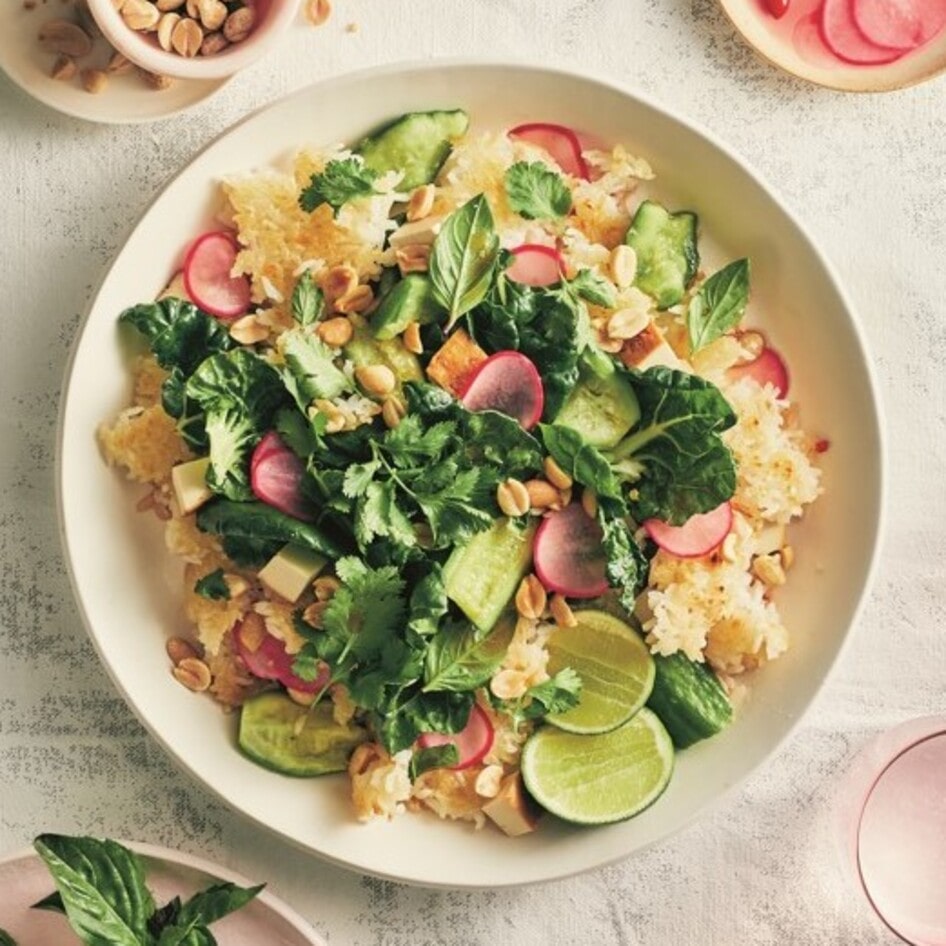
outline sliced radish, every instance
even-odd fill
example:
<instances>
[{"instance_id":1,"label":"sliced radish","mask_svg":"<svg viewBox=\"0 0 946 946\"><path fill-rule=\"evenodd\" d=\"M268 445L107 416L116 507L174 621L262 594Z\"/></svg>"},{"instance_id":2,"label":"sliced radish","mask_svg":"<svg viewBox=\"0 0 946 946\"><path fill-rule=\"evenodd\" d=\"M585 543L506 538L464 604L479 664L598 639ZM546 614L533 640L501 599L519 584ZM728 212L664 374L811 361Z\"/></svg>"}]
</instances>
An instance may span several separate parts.
<instances>
[{"instance_id":1,"label":"sliced radish","mask_svg":"<svg viewBox=\"0 0 946 946\"><path fill-rule=\"evenodd\" d=\"M518 283L534 287L542 287L556 284L561 281L564 267L564 262L557 248L540 244L524 244L511 250L514 259L505 272L507 277Z\"/></svg>"},{"instance_id":2,"label":"sliced radish","mask_svg":"<svg viewBox=\"0 0 946 946\"><path fill-rule=\"evenodd\" d=\"M906 51L914 48L921 43L921 23L915 4L907 0L854 0L853 13L856 24L867 40L878 45Z\"/></svg>"},{"instance_id":3,"label":"sliced radish","mask_svg":"<svg viewBox=\"0 0 946 946\"><path fill-rule=\"evenodd\" d=\"M767 384L771 384L775 389L779 397L783 398L787 395L789 388L789 378L787 366L779 354L772 347L765 347L757 358L750 362L734 366L727 371L727 375L730 380L735 381L745 377L750 377L763 387Z\"/></svg>"},{"instance_id":4,"label":"sliced radish","mask_svg":"<svg viewBox=\"0 0 946 946\"><path fill-rule=\"evenodd\" d=\"M657 519L646 520L643 525L651 539L663 550L679 558L695 558L707 555L723 541L731 529L733 517L731 504L727 501L709 512L691 516L682 526L674 526Z\"/></svg>"},{"instance_id":5,"label":"sliced radish","mask_svg":"<svg viewBox=\"0 0 946 946\"><path fill-rule=\"evenodd\" d=\"M243 623L235 625L233 634L238 654L249 672L260 679L277 681L287 688L307 693L314 693L324 689L330 678L328 666L323 664L316 678L312 681L305 681L293 673L292 666L294 658L287 651L283 642L270 634L265 634L258 647L254 650L249 647L243 633Z\"/></svg>"},{"instance_id":6,"label":"sliced radish","mask_svg":"<svg viewBox=\"0 0 946 946\"><path fill-rule=\"evenodd\" d=\"M581 504L573 503L561 510L552 512L543 520L536 533L533 549L534 568L537 576L547 590L572 598L585 599L597 597L607 592L608 585L605 575L606 559L603 547L603 534L599 524L585 512Z\"/></svg>"},{"instance_id":7,"label":"sliced radish","mask_svg":"<svg viewBox=\"0 0 946 946\"><path fill-rule=\"evenodd\" d=\"M199 308L222 319L234 319L246 313L251 305L250 282L245 276L231 276L239 248L232 234L225 231L205 233L195 240L186 254L183 271L184 286L188 294Z\"/></svg>"},{"instance_id":8,"label":"sliced radish","mask_svg":"<svg viewBox=\"0 0 946 946\"><path fill-rule=\"evenodd\" d=\"M270 432L257 445L250 461L250 483L252 491L259 500L295 518L305 521L311 521L312 517L308 504L300 489L305 473L303 461L291 451L274 432Z\"/></svg>"},{"instance_id":9,"label":"sliced radish","mask_svg":"<svg viewBox=\"0 0 946 946\"><path fill-rule=\"evenodd\" d=\"M467 382L460 399L464 406L470 411L495 410L515 419L527 430L535 426L541 418L544 407L544 391L538 370L531 360L519 352L510 350L496 353L476 368Z\"/></svg>"},{"instance_id":10,"label":"sliced radish","mask_svg":"<svg viewBox=\"0 0 946 946\"><path fill-rule=\"evenodd\" d=\"M919 39L921 44L927 42L936 36L946 25L946 0L913 0L912 5L919 19L920 25Z\"/></svg>"},{"instance_id":11,"label":"sliced radish","mask_svg":"<svg viewBox=\"0 0 946 946\"><path fill-rule=\"evenodd\" d=\"M789 6L791 0L765 0L766 7L770 14L777 19L779 19L787 13Z\"/></svg>"},{"instance_id":12,"label":"sliced radish","mask_svg":"<svg viewBox=\"0 0 946 946\"><path fill-rule=\"evenodd\" d=\"M527 123L511 129L508 133L509 137L516 138L537 146L545 150L564 172L578 178L589 180L588 167L582 156L582 149L579 139L574 130L566 126L550 123Z\"/></svg>"},{"instance_id":13,"label":"sliced radish","mask_svg":"<svg viewBox=\"0 0 946 946\"><path fill-rule=\"evenodd\" d=\"M423 749L447 745L455 745L458 751L459 759L458 763L450 768L457 770L465 769L480 762L488 753L492 747L494 738L494 729L485 711L478 705L474 703L467 723L463 730L454 734L432 732L420 734L416 744Z\"/></svg>"},{"instance_id":14,"label":"sliced radish","mask_svg":"<svg viewBox=\"0 0 946 946\"><path fill-rule=\"evenodd\" d=\"M850 63L867 65L893 62L904 54L904 50L881 46L869 41L858 27L853 14L853 0L824 0L821 18L821 33L826 44L836 56Z\"/></svg>"}]
</instances>

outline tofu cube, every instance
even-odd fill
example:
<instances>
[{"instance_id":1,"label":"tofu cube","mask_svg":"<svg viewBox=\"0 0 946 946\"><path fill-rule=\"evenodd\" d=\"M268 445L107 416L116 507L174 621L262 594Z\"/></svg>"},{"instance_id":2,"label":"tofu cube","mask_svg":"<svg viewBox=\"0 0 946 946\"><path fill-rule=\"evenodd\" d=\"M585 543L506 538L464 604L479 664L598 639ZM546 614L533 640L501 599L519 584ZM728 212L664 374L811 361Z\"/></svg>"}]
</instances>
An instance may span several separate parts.
<instances>
[{"instance_id":1,"label":"tofu cube","mask_svg":"<svg viewBox=\"0 0 946 946\"><path fill-rule=\"evenodd\" d=\"M489 358L486 353L463 329L457 329L448 338L444 345L431 359L427 367L427 377L457 397L461 394L472 371Z\"/></svg>"},{"instance_id":2,"label":"tofu cube","mask_svg":"<svg viewBox=\"0 0 946 946\"><path fill-rule=\"evenodd\" d=\"M442 227L444 217L436 216L431 216L420 220L406 223L390 234L389 241L391 247L397 249L412 245L431 245Z\"/></svg>"},{"instance_id":3,"label":"tofu cube","mask_svg":"<svg viewBox=\"0 0 946 946\"><path fill-rule=\"evenodd\" d=\"M520 775L516 773L508 776L502 782L499 793L483 807L483 811L503 832L512 837L520 836L536 829L540 812L525 792Z\"/></svg>"},{"instance_id":4,"label":"tofu cube","mask_svg":"<svg viewBox=\"0 0 946 946\"><path fill-rule=\"evenodd\" d=\"M177 504L183 516L192 513L212 497L213 493L206 482L206 474L210 463L209 456L176 465L171 470L171 481Z\"/></svg>"},{"instance_id":5,"label":"tofu cube","mask_svg":"<svg viewBox=\"0 0 946 946\"><path fill-rule=\"evenodd\" d=\"M308 549L288 543L259 572L259 579L269 589L291 603L295 603L301 596L307 587L327 564L328 560L323 556Z\"/></svg>"},{"instance_id":6,"label":"tofu cube","mask_svg":"<svg viewBox=\"0 0 946 946\"><path fill-rule=\"evenodd\" d=\"M643 330L633 337L626 340L619 354L619 358L626 365L643 371L651 367L662 366L682 370L688 370L666 341L660 330L652 320Z\"/></svg>"}]
</instances>

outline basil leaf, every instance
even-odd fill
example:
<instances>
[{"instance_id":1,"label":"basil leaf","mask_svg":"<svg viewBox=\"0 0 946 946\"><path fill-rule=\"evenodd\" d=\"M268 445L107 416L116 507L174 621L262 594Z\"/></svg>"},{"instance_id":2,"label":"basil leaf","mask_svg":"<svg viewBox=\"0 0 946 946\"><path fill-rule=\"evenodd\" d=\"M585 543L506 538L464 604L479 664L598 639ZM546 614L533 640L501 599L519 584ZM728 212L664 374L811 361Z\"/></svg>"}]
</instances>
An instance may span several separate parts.
<instances>
[{"instance_id":1,"label":"basil leaf","mask_svg":"<svg viewBox=\"0 0 946 946\"><path fill-rule=\"evenodd\" d=\"M481 194L473 198L449 216L434 240L429 263L429 273L434 293L438 301L448 312L448 322L444 330L449 331L460 317L474 308L484 299L491 285L499 254L499 238L495 232L492 214L485 196Z\"/></svg>"},{"instance_id":2,"label":"basil leaf","mask_svg":"<svg viewBox=\"0 0 946 946\"><path fill-rule=\"evenodd\" d=\"M425 772L437 768L452 767L459 763L459 752L455 744L449 743L444 745L429 747L415 751L411 758L409 768L409 775L412 781Z\"/></svg>"},{"instance_id":3,"label":"basil leaf","mask_svg":"<svg viewBox=\"0 0 946 946\"><path fill-rule=\"evenodd\" d=\"M88 946L145 946L149 941L148 922L155 909L154 901L145 884L144 868L137 855L113 841L88 838L75 838L46 834L38 837L33 844L50 871L60 894L70 923L81 940Z\"/></svg>"},{"instance_id":4,"label":"basil leaf","mask_svg":"<svg viewBox=\"0 0 946 946\"><path fill-rule=\"evenodd\" d=\"M229 882L220 882L196 894L182 905L175 922L178 926L193 922L203 926L208 926L233 912L242 908L256 897L263 889L265 885L259 885L247 888L243 888Z\"/></svg>"},{"instance_id":5,"label":"basil leaf","mask_svg":"<svg viewBox=\"0 0 946 946\"><path fill-rule=\"evenodd\" d=\"M374 194L374 183L379 176L377 172L366 166L360 157L350 157L342 160L330 160L322 172L311 176L309 184L302 191L299 198L299 206L305 211L311 213L323 204L329 204L335 214L346 203L356 198Z\"/></svg>"},{"instance_id":6,"label":"basil leaf","mask_svg":"<svg viewBox=\"0 0 946 946\"><path fill-rule=\"evenodd\" d=\"M0 946L17 946L16 941L4 930L0 928Z\"/></svg>"},{"instance_id":7,"label":"basil leaf","mask_svg":"<svg viewBox=\"0 0 946 946\"><path fill-rule=\"evenodd\" d=\"M450 691L470 691L486 684L500 667L506 650L512 639L515 624L511 621L502 621L484 637L473 625L444 627L430 640L426 655L424 675L424 692Z\"/></svg>"},{"instance_id":8,"label":"basil leaf","mask_svg":"<svg viewBox=\"0 0 946 946\"><path fill-rule=\"evenodd\" d=\"M157 935L166 927L173 925L180 910L181 904L180 896L176 896L162 907L158 908L149 920L149 929L152 934Z\"/></svg>"},{"instance_id":9,"label":"basil leaf","mask_svg":"<svg viewBox=\"0 0 946 946\"><path fill-rule=\"evenodd\" d=\"M222 567L201 577L195 582L194 589L195 593L209 600L230 600L231 595L229 587L224 577L224 573Z\"/></svg>"},{"instance_id":10,"label":"basil leaf","mask_svg":"<svg viewBox=\"0 0 946 946\"><path fill-rule=\"evenodd\" d=\"M512 210L527 219L556 219L568 214L572 205L572 195L563 177L540 162L517 162L507 169L505 176L505 188L507 199Z\"/></svg>"},{"instance_id":11,"label":"basil leaf","mask_svg":"<svg viewBox=\"0 0 946 946\"><path fill-rule=\"evenodd\" d=\"M738 325L744 314L748 302L750 282L750 261L744 258L730 263L707 279L690 301L687 313L687 326L691 350L696 352Z\"/></svg>"},{"instance_id":12,"label":"basil leaf","mask_svg":"<svg viewBox=\"0 0 946 946\"><path fill-rule=\"evenodd\" d=\"M323 292L316 284L310 271L306 271L300 276L294 289L291 301L291 310L294 320L304 328L308 328L322 318L325 310L325 301Z\"/></svg>"}]
</instances>

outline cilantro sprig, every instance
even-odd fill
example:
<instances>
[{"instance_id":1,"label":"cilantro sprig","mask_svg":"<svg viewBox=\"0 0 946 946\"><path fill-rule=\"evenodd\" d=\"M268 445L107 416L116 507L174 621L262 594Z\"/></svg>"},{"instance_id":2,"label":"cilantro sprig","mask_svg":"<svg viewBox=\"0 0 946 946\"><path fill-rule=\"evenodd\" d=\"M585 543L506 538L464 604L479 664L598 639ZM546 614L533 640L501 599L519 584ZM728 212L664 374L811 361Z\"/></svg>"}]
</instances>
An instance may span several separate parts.
<instances>
[{"instance_id":1,"label":"cilantro sprig","mask_svg":"<svg viewBox=\"0 0 946 946\"><path fill-rule=\"evenodd\" d=\"M563 177L540 162L516 162L505 173L505 187L507 199L511 208L526 219L556 219L568 214L572 206L572 195Z\"/></svg>"},{"instance_id":2,"label":"cilantro sprig","mask_svg":"<svg viewBox=\"0 0 946 946\"><path fill-rule=\"evenodd\" d=\"M313 212L320 206L327 203L331 206L335 215L343 205L356 198L375 194L374 185L379 175L358 157L330 160L322 172L312 175L309 183L302 191L299 197L299 205L306 212Z\"/></svg>"}]
</instances>

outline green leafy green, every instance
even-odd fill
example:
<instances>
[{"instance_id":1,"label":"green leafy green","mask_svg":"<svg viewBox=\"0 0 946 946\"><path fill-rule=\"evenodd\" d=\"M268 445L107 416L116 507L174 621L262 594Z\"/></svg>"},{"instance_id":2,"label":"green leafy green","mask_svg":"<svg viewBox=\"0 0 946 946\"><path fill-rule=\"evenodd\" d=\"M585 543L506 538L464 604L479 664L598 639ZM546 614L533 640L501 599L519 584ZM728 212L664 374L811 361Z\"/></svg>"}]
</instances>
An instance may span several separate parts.
<instances>
[{"instance_id":1,"label":"green leafy green","mask_svg":"<svg viewBox=\"0 0 946 946\"><path fill-rule=\"evenodd\" d=\"M512 638L515 622L502 620L492 631L485 634L473 625L446 625L431 639L426 653L423 688L425 692L471 690L485 685L500 667L506 650Z\"/></svg>"},{"instance_id":2,"label":"green leafy green","mask_svg":"<svg viewBox=\"0 0 946 946\"><path fill-rule=\"evenodd\" d=\"M629 614L633 613L636 599L647 583L649 568L649 560L643 549L637 543L630 528L624 519L606 516L599 506L598 521L603 533L603 544L607 561L605 574L609 585L616 591L619 602Z\"/></svg>"},{"instance_id":3,"label":"green leafy green","mask_svg":"<svg viewBox=\"0 0 946 946\"><path fill-rule=\"evenodd\" d=\"M410 779L414 780L420 775L432 769L455 766L459 761L459 752L455 744L448 743L440 746L433 746L415 751L411 758L409 770Z\"/></svg>"},{"instance_id":4,"label":"green leafy green","mask_svg":"<svg viewBox=\"0 0 946 946\"><path fill-rule=\"evenodd\" d=\"M466 727L474 702L473 693L449 691L425 693L415 687L405 691L393 701L380 727L381 740L389 752L396 752L412 746L421 734L429 732L456 733Z\"/></svg>"},{"instance_id":5,"label":"green leafy green","mask_svg":"<svg viewBox=\"0 0 946 946\"><path fill-rule=\"evenodd\" d=\"M420 637L431 637L437 633L442 617L447 613L448 603L442 570L438 563L433 563L422 577L414 584L410 594L408 613L408 629Z\"/></svg>"},{"instance_id":6,"label":"green leafy green","mask_svg":"<svg viewBox=\"0 0 946 946\"><path fill-rule=\"evenodd\" d=\"M354 390L353 382L334 364L335 352L314 335L300 328L287 331L281 335L277 343L285 364L280 373L284 384L300 409L304 414L315 398L330 399Z\"/></svg>"},{"instance_id":7,"label":"green leafy green","mask_svg":"<svg viewBox=\"0 0 946 946\"><path fill-rule=\"evenodd\" d=\"M0 946L17 946L16 942L9 933L2 929L0 929Z\"/></svg>"},{"instance_id":8,"label":"green leafy green","mask_svg":"<svg viewBox=\"0 0 946 946\"><path fill-rule=\"evenodd\" d=\"M114 841L46 834L38 837L33 844L50 871L58 891L39 902L35 907L65 913L74 931L87 946L214 946L215 940L208 928L212 923L241 908L258 895L263 886L241 888L229 883L215 884L183 903L178 896L161 908L156 908L153 897L146 884L144 865L136 854ZM14 942L7 936L7 946ZM0 946L5 945L0 934Z\"/></svg>"},{"instance_id":9,"label":"green leafy green","mask_svg":"<svg viewBox=\"0 0 946 946\"><path fill-rule=\"evenodd\" d=\"M448 216L433 243L429 264L429 274L435 297L448 313L447 332L461 316L473 309L484 299L491 285L499 254L499 238L495 231L493 218L486 198L482 194L473 198Z\"/></svg>"},{"instance_id":10,"label":"green leafy green","mask_svg":"<svg viewBox=\"0 0 946 946\"><path fill-rule=\"evenodd\" d=\"M218 498L198 509L196 521L200 530L222 536L226 553L239 564L255 564L264 562L287 543L298 545L332 558L339 558L347 549L333 536L310 523L300 521L266 504L258 502L235 502ZM231 554L230 548L238 550L238 555ZM246 555L240 554L240 550L246 550Z\"/></svg>"},{"instance_id":11,"label":"green leafy green","mask_svg":"<svg viewBox=\"0 0 946 946\"><path fill-rule=\"evenodd\" d=\"M204 360L188 380L185 389L186 397L203 410L210 451L210 465L206 475L207 483L215 492L234 500L248 500L254 497L249 482L249 459L254 446L271 425L275 413L286 401L286 392L278 374L267 362L245 348L213 355Z\"/></svg>"},{"instance_id":12,"label":"green leafy green","mask_svg":"<svg viewBox=\"0 0 946 946\"><path fill-rule=\"evenodd\" d=\"M224 577L224 573L221 567L197 580L194 586L195 593L210 600L229 600L231 596L229 587Z\"/></svg>"},{"instance_id":13,"label":"green leafy green","mask_svg":"<svg viewBox=\"0 0 946 946\"><path fill-rule=\"evenodd\" d=\"M687 312L687 327L691 350L696 352L738 325L744 314L749 298L750 276L750 261L744 258L730 263L707 279L690 301Z\"/></svg>"},{"instance_id":14,"label":"green leafy green","mask_svg":"<svg viewBox=\"0 0 946 946\"><path fill-rule=\"evenodd\" d=\"M366 166L360 157L354 156L343 159L330 160L322 172L312 175L309 183L302 191L299 198L299 205L305 212L312 212L324 204L329 204L336 214L343 205L356 198L373 195L374 185L379 176L377 172Z\"/></svg>"},{"instance_id":15,"label":"green leafy green","mask_svg":"<svg viewBox=\"0 0 946 946\"><path fill-rule=\"evenodd\" d=\"M563 177L541 162L517 162L508 168L505 175L505 190L509 205L514 211L527 219L554 219L568 215L572 205L571 193Z\"/></svg>"},{"instance_id":16,"label":"green leafy green","mask_svg":"<svg viewBox=\"0 0 946 946\"><path fill-rule=\"evenodd\" d=\"M621 515L626 513L620 485L608 460L599 450L586 442L580 433L570 427L542 424L539 428L546 449L560 467L576 482L594 491L600 506L608 510L609 515Z\"/></svg>"},{"instance_id":17,"label":"green leafy green","mask_svg":"<svg viewBox=\"0 0 946 946\"><path fill-rule=\"evenodd\" d=\"M594 305L610 309L616 308L617 302L614 286L605 279L590 269L581 269L575 277L566 283L567 288L580 298Z\"/></svg>"},{"instance_id":18,"label":"green leafy green","mask_svg":"<svg viewBox=\"0 0 946 946\"><path fill-rule=\"evenodd\" d=\"M563 713L577 705L580 698L582 683L580 677L572 668L566 667L549 679L528 689L525 694L516 701L506 701L502 707L514 719L514 724L518 726L522 721L538 719L546 715Z\"/></svg>"},{"instance_id":19,"label":"green leafy green","mask_svg":"<svg viewBox=\"0 0 946 946\"><path fill-rule=\"evenodd\" d=\"M694 375L662 367L655 367L643 372L629 371L627 375L640 402L641 418L639 425L607 455L616 474L633 486L630 496L632 513L639 522L652 516L679 526L693 514L707 512L731 497L735 491L736 471L733 456L719 435L735 423L735 414L721 392L710 382Z\"/></svg>"},{"instance_id":20,"label":"green leafy green","mask_svg":"<svg viewBox=\"0 0 946 946\"><path fill-rule=\"evenodd\" d=\"M311 272L307 270L300 276L294 289L291 301L291 310L294 320L303 328L309 328L322 318L325 310L325 301L323 292L316 284Z\"/></svg>"}]
</instances>

